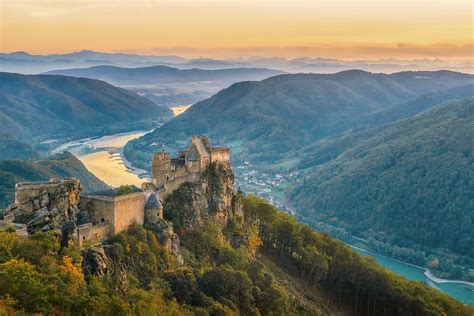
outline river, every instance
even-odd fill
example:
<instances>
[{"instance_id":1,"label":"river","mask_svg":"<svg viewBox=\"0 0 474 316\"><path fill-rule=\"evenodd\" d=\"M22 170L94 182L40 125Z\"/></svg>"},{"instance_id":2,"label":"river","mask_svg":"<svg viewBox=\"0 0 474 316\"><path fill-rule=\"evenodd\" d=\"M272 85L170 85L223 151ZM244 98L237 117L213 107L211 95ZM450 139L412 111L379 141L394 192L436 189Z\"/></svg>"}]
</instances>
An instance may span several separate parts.
<instances>
[{"instance_id":1,"label":"river","mask_svg":"<svg viewBox=\"0 0 474 316\"><path fill-rule=\"evenodd\" d=\"M69 151L79 159L91 173L110 186L115 187L125 184L132 184L138 187L147 179L148 173L147 171L132 167L123 155L123 148L127 142L136 138L143 136L147 131L134 131L134 132L115 134L117 135L109 135L97 138L93 137L73 141L62 145L52 151L53 154L64 151ZM175 117L186 111L191 105L179 105L171 108Z\"/></svg>"},{"instance_id":2,"label":"river","mask_svg":"<svg viewBox=\"0 0 474 316\"><path fill-rule=\"evenodd\" d=\"M401 262L401 261L394 260L360 248L351 247L362 255L373 257L378 264L410 280L421 281L432 287L444 292L450 295L465 304L472 305L474 306L474 292L466 289L467 284L450 282L447 280L443 280L442 283L436 283L432 281L425 275L425 271L423 268Z\"/></svg>"},{"instance_id":3,"label":"river","mask_svg":"<svg viewBox=\"0 0 474 316\"><path fill-rule=\"evenodd\" d=\"M140 187L141 183L145 180L147 173L145 170L134 168L128 163L123 155L123 148L128 141L144 135L147 131L135 131L137 132L124 133L113 135L104 136L99 138L89 138L78 140L64 144L53 151L53 153L64 151L69 151L79 159L91 173L107 184L113 187L117 187L123 184L132 184Z\"/></svg>"},{"instance_id":4,"label":"river","mask_svg":"<svg viewBox=\"0 0 474 316\"><path fill-rule=\"evenodd\" d=\"M54 152L69 151L82 161L88 170L94 174L100 179L111 186L115 187L125 184L133 184L139 187L149 173L147 171L131 167L124 157L122 152L123 148L128 141L144 135L147 131L135 131L137 132L124 133L96 138L88 138L74 141L63 145L54 150ZM428 279L423 268L411 265L379 255L375 253L362 249L353 247L357 252L374 258L382 266L394 272L411 280L421 281L452 296L465 304L474 305L474 292L466 289L466 285L442 280L446 283L435 283Z\"/></svg>"}]
</instances>

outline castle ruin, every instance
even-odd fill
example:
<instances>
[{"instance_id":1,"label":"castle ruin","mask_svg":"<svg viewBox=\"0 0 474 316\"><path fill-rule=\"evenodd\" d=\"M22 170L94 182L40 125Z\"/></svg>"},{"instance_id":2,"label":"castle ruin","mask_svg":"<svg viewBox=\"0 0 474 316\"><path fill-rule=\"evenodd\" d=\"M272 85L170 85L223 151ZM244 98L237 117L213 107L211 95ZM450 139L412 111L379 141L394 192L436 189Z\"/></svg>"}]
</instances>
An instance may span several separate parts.
<instances>
[{"instance_id":1,"label":"castle ruin","mask_svg":"<svg viewBox=\"0 0 474 316\"><path fill-rule=\"evenodd\" d=\"M152 182L144 182L140 188L131 185L132 191L122 194L116 189L111 189L89 193L81 193L82 187L79 180L73 178L60 180L52 179L48 182L18 183L15 188L15 202L6 209L0 222L0 229L4 229L9 225L16 227L18 234L21 230L23 236L39 231L58 229L65 235L75 239L81 247L85 242L92 243L100 242L127 229L132 224L156 223L163 218L163 209L162 202L182 184L186 182L195 182L199 180L202 172L206 170L211 163L230 164L230 154L228 148L216 147L211 146L206 136L193 136L191 145L187 151L180 151L178 157L172 159L167 152L154 153L152 163Z\"/></svg>"},{"instance_id":2,"label":"castle ruin","mask_svg":"<svg viewBox=\"0 0 474 316\"><path fill-rule=\"evenodd\" d=\"M177 157L173 158L165 151L153 154L152 167L152 184L160 194L160 199L164 199L181 185L186 182L194 182L199 179L201 172L207 169L210 163L215 163L230 164L230 153L228 148L211 146L207 137L202 135L192 136L192 143L187 151L180 151Z\"/></svg>"}]
</instances>

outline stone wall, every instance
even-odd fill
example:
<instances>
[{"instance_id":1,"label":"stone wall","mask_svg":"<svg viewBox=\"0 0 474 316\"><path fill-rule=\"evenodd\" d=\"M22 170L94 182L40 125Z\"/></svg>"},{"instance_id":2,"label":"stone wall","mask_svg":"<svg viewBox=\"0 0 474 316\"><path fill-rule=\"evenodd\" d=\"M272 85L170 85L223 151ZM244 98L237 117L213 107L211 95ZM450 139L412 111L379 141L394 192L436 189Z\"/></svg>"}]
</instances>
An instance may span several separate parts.
<instances>
[{"instance_id":1,"label":"stone wall","mask_svg":"<svg viewBox=\"0 0 474 316\"><path fill-rule=\"evenodd\" d=\"M168 153L161 153L155 153L153 157L152 166L152 178L155 185L166 182L185 175L188 173L188 169L184 162L179 164L178 159L170 159Z\"/></svg>"},{"instance_id":2,"label":"stone wall","mask_svg":"<svg viewBox=\"0 0 474 316\"><path fill-rule=\"evenodd\" d=\"M113 235L125 230L132 224L144 225L145 209L145 192L138 192L120 196L102 196L98 195L94 196L81 196L81 201L80 208L88 212L90 217L91 222L95 225L103 223L109 223L109 235Z\"/></svg>"},{"instance_id":3,"label":"stone wall","mask_svg":"<svg viewBox=\"0 0 474 316\"><path fill-rule=\"evenodd\" d=\"M159 220L163 218L163 209L151 208L147 208L145 211L145 221L148 223L155 223Z\"/></svg>"},{"instance_id":4,"label":"stone wall","mask_svg":"<svg viewBox=\"0 0 474 316\"><path fill-rule=\"evenodd\" d=\"M165 185L165 189L163 193L164 194L160 194L160 197L163 201L169 195L181 186L183 183L188 182L193 182L198 181L200 177L200 173L189 173L184 176L177 178L172 181L166 182Z\"/></svg>"},{"instance_id":5,"label":"stone wall","mask_svg":"<svg viewBox=\"0 0 474 316\"><path fill-rule=\"evenodd\" d=\"M188 171L192 173L196 173L200 172L201 168L201 162L198 160L192 160L194 161L189 160L186 162Z\"/></svg>"},{"instance_id":6,"label":"stone wall","mask_svg":"<svg viewBox=\"0 0 474 316\"><path fill-rule=\"evenodd\" d=\"M109 223L111 232L115 231L115 210L114 197L102 196L93 196L81 195L80 199L79 208L87 212L89 216L90 220L93 225L104 223Z\"/></svg>"},{"instance_id":7,"label":"stone wall","mask_svg":"<svg viewBox=\"0 0 474 316\"><path fill-rule=\"evenodd\" d=\"M228 148L213 147L211 153L211 161L214 162L225 163L229 163L230 161L230 152Z\"/></svg>"},{"instance_id":8,"label":"stone wall","mask_svg":"<svg viewBox=\"0 0 474 316\"><path fill-rule=\"evenodd\" d=\"M77 227L77 235L79 246L82 247L84 243L88 242L94 244L106 240L109 235L109 223L103 223L96 225L91 224L93 223L87 223Z\"/></svg>"},{"instance_id":9,"label":"stone wall","mask_svg":"<svg viewBox=\"0 0 474 316\"><path fill-rule=\"evenodd\" d=\"M62 180L57 180L53 179L48 182L24 183L18 183L15 187L15 203L11 204L4 212L4 218L17 223L23 223L27 224L28 233L31 234L39 230L44 231L56 229L60 229L62 225L68 222L75 222L79 210L77 206L82 188L80 181L74 178L70 178Z\"/></svg>"},{"instance_id":10,"label":"stone wall","mask_svg":"<svg viewBox=\"0 0 474 316\"><path fill-rule=\"evenodd\" d=\"M43 208L48 208L55 207L62 210L67 210L72 207L73 208L78 204L79 198L79 193L83 189L78 179L70 178L71 179L57 180L52 180L48 182L22 183L15 184L15 203L27 212L32 213Z\"/></svg>"},{"instance_id":11,"label":"stone wall","mask_svg":"<svg viewBox=\"0 0 474 316\"><path fill-rule=\"evenodd\" d=\"M135 224L144 225L145 207L145 196L143 192L138 192L131 194L120 196L115 197L115 221L113 234L117 234L124 230L126 230L130 225Z\"/></svg>"},{"instance_id":12,"label":"stone wall","mask_svg":"<svg viewBox=\"0 0 474 316\"><path fill-rule=\"evenodd\" d=\"M156 153L153 155L152 166L152 176L153 182L155 185L166 182L166 174L170 172L171 168L171 160L168 154L169 153L161 152L160 153Z\"/></svg>"}]
</instances>

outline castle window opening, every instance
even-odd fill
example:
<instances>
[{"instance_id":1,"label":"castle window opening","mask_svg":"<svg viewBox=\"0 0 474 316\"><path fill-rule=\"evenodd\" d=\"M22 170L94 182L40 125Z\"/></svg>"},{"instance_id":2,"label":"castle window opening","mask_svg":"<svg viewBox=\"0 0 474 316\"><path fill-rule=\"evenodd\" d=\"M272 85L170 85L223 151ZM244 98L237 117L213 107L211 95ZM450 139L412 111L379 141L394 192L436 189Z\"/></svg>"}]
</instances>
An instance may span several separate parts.
<instances>
[{"instance_id":1,"label":"castle window opening","mask_svg":"<svg viewBox=\"0 0 474 316\"><path fill-rule=\"evenodd\" d=\"M100 223L104 223L105 222L105 218L102 217L100 221Z\"/></svg>"},{"instance_id":2,"label":"castle window opening","mask_svg":"<svg viewBox=\"0 0 474 316\"><path fill-rule=\"evenodd\" d=\"M166 180L169 181L169 175L167 173L166 177Z\"/></svg>"}]
</instances>

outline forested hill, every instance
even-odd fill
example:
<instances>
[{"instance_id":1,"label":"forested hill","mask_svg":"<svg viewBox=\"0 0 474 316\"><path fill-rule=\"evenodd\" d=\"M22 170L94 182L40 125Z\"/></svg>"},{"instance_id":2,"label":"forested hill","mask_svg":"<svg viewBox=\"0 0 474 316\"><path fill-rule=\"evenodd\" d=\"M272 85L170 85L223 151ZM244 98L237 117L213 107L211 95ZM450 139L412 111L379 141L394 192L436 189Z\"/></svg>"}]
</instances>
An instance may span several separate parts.
<instances>
[{"instance_id":1,"label":"forested hill","mask_svg":"<svg viewBox=\"0 0 474 316\"><path fill-rule=\"evenodd\" d=\"M444 103L415 116L383 127L323 140L299 152L301 170L309 168L303 181L299 182L290 192L291 200L303 210L305 215L315 221L329 221L339 227L345 227L354 234L363 237L374 237L385 242L415 249L425 246L470 257L471 259L459 257L458 263L472 265L474 255L474 142L474 97L459 101L452 101Z\"/></svg>"},{"instance_id":2,"label":"forested hill","mask_svg":"<svg viewBox=\"0 0 474 316\"><path fill-rule=\"evenodd\" d=\"M164 66L157 66L133 68L127 68L111 66L95 66L90 68L54 70L47 74L54 74L99 79L117 85L133 85L156 84L187 83L195 83L212 81L219 86L229 85L235 82L247 80L260 80L283 73L285 72L270 69L260 68L235 68L214 70L194 69L180 69Z\"/></svg>"},{"instance_id":3,"label":"forested hill","mask_svg":"<svg viewBox=\"0 0 474 316\"><path fill-rule=\"evenodd\" d=\"M9 204L13 202L14 198L15 183L21 182L40 181L48 181L52 178L56 178L75 177L80 179L85 191L89 192L108 188L108 186L88 171L82 163L70 153L67 152L55 155L45 159L33 161L9 160L0 160L0 211Z\"/></svg>"},{"instance_id":4,"label":"forested hill","mask_svg":"<svg viewBox=\"0 0 474 316\"><path fill-rule=\"evenodd\" d=\"M397 104L411 100L423 95L472 83L474 77L470 75L445 71L433 72L410 72L391 74L376 74L356 70L332 74L310 74L280 75L258 82L241 82L221 91L209 99L196 103L188 111L151 133L129 143L125 152L128 158L144 167L147 159L142 159L161 146L160 142L171 143L189 139L192 134L206 134L216 142L227 144L240 141L244 146L238 150L240 155L246 155L254 161L262 160L271 161L292 150L296 150L317 140L354 127L363 116L392 107Z\"/></svg>"},{"instance_id":5,"label":"forested hill","mask_svg":"<svg viewBox=\"0 0 474 316\"><path fill-rule=\"evenodd\" d=\"M261 199L232 191L233 172L224 165L211 164L197 183L186 182L163 201L165 219L148 222L143 226L134 225L101 243L92 245L84 244L81 250L75 242L63 243L57 231L38 231L28 238L17 236L12 227L0 233L0 314L11 315L187 315L260 315L264 316L309 315L431 315L472 316L473 309L422 283L409 281L382 268L369 258L360 255L343 243L297 222L291 215L281 212Z\"/></svg>"},{"instance_id":6,"label":"forested hill","mask_svg":"<svg viewBox=\"0 0 474 316\"><path fill-rule=\"evenodd\" d=\"M97 80L50 75L33 75L29 76L10 73L0 73L0 132L8 135L15 139L27 139L30 144L32 140L49 138L72 136L90 136L105 133L109 130L144 129L152 126L156 126L156 122L171 118L172 114L168 108L156 104L136 94Z\"/></svg>"}]
</instances>

